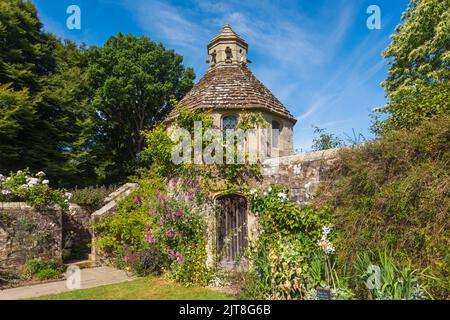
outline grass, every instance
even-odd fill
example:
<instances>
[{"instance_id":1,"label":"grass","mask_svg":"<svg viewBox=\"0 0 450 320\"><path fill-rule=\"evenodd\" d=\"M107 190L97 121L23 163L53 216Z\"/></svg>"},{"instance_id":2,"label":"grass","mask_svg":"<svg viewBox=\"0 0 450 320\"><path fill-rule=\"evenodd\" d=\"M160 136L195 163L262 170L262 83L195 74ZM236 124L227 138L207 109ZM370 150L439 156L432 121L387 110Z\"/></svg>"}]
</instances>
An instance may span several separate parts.
<instances>
[{"instance_id":1,"label":"grass","mask_svg":"<svg viewBox=\"0 0 450 320\"><path fill-rule=\"evenodd\" d=\"M139 279L117 284L101 286L93 288L76 290L62 293L43 296L36 298L38 300L192 300L223 300L236 299L233 295L218 291L205 288L192 286L188 287L183 286L170 280L165 279L161 277L146 277Z\"/></svg>"}]
</instances>

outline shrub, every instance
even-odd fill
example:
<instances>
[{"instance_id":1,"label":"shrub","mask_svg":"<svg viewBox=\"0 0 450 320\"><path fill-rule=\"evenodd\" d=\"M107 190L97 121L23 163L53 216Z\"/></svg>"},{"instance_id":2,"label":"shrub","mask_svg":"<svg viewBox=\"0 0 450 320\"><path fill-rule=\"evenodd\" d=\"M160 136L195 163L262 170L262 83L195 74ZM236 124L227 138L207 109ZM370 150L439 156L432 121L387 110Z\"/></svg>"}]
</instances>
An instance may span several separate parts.
<instances>
[{"instance_id":1,"label":"shrub","mask_svg":"<svg viewBox=\"0 0 450 320\"><path fill-rule=\"evenodd\" d=\"M166 254L163 254L161 250L155 245L150 245L145 249L136 253L131 253L125 256L124 260L126 264L132 271L132 272L138 276L157 275L161 274L164 268L168 267L169 263L169 260Z\"/></svg>"},{"instance_id":2,"label":"shrub","mask_svg":"<svg viewBox=\"0 0 450 320\"><path fill-rule=\"evenodd\" d=\"M37 278L41 280L60 278L64 272L64 268L61 264L54 260L30 259L32 260L28 260L25 266L25 272L29 275Z\"/></svg>"},{"instance_id":3,"label":"shrub","mask_svg":"<svg viewBox=\"0 0 450 320\"><path fill-rule=\"evenodd\" d=\"M449 169L450 151L450 136L449 117L441 117L426 121L414 129L393 131L385 134L378 140L356 148L342 150L332 169L327 183L323 183L315 199L317 205L330 205L335 213L335 225L338 232L336 244L340 265L354 265L358 255L369 249L376 251L383 251L387 248L391 250L394 259L400 263L407 257L413 264L414 268L424 269L429 267L431 272L440 280L428 279L431 290L436 297L447 298L450 287L450 272L448 250L450 245L448 213L450 209L449 193L450 189Z\"/></svg>"},{"instance_id":4,"label":"shrub","mask_svg":"<svg viewBox=\"0 0 450 320\"><path fill-rule=\"evenodd\" d=\"M262 193L255 190L250 190L252 212L259 216L258 225L258 240L253 244L249 254L252 267L245 285L242 289L241 295L248 298L267 299L305 299L309 289L321 282L321 279L314 281L311 266L312 260L318 252L322 251L327 255L334 254L334 247L332 241L334 237L331 226L332 219L331 212L327 208L319 209L311 207L301 209L294 203L289 200L286 188L278 186L271 186L268 191Z\"/></svg>"},{"instance_id":5,"label":"shrub","mask_svg":"<svg viewBox=\"0 0 450 320\"><path fill-rule=\"evenodd\" d=\"M40 208L57 205L64 209L68 207L68 201L70 200L71 194L61 189L52 189L49 185L50 182L45 178L45 172L39 172L32 176L29 170L25 169L24 171L20 170L15 173L11 172L8 178L0 174L0 202L23 201L27 202L29 205L39 209Z\"/></svg>"},{"instance_id":6,"label":"shrub","mask_svg":"<svg viewBox=\"0 0 450 320\"><path fill-rule=\"evenodd\" d=\"M106 197L114 191L116 190L116 185L111 186L89 187L78 189L73 190L72 195L71 202L85 208L91 212L93 212L97 210L103 206L103 202Z\"/></svg>"}]
</instances>

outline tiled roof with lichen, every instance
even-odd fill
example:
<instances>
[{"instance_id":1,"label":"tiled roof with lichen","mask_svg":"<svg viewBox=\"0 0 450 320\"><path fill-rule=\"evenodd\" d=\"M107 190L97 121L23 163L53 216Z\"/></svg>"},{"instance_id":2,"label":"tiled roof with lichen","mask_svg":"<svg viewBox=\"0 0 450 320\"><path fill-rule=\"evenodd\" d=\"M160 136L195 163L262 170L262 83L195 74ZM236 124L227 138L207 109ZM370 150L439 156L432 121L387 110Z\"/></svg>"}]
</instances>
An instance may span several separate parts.
<instances>
[{"instance_id":1,"label":"tiled roof with lichen","mask_svg":"<svg viewBox=\"0 0 450 320\"><path fill-rule=\"evenodd\" d=\"M228 65L223 65L210 68L204 76L187 94L179 103L177 108L171 111L166 120L171 120L176 117L177 111L180 107L185 107L189 109L218 110L262 110L274 113L291 121L296 122L296 120L283 104L255 77L245 64L232 64Z\"/></svg>"}]
</instances>

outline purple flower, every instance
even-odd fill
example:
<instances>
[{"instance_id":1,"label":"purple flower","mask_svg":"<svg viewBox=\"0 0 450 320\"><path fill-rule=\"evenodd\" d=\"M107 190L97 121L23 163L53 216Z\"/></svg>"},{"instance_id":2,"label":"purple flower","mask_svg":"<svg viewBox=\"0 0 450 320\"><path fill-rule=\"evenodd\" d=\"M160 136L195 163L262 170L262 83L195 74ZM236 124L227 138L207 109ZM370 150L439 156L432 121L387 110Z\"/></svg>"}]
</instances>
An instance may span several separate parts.
<instances>
[{"instance_id":1,"label":"purple flower","mask_svg":"<svg viewBox=\"0 0 450 320\"><path fill-rule=\"evenodd\" d=\"M177 260L180 265L182 262L182 254L181 253L177 253L176 257L177 255Z\"/></svg>"},{"instance_id":2,"label":"purple flower","mask_svg":"<svg viewBox=\"0 0 450 320\"><path fill-rule=\"evenodd\" d=\"M141 202L139 198L138 197L134 197L133 202L138 205L140 206L141 204Z\"/></svg>"},{"instance_id":3,"label":"purple flower","mask_svg":"<svg viewBox=\"0 0 450 320\"><path fill-rule=\"evenodd\" d=\"M148 225L146 225L146 231L150 231L150 226Z\"/></svg>"},{"instance_id":4,"label":"purple flower","mask_svg":"<svg viewBox=\"0 0 450 320\"><path fill-rule=\"evenodd\" d=\"M194 243L190 246L194 249L197 247L197 244Z\"/></svg>"},{"instance_id":5,"label":"purple flower","mask_svg":"<svg viewBox=\"0 0 450 320\"><path fill-rule=\"evenodd\" d=\"M124 261L127 263L129 260L129 256L127 255L125 256L124 257Z\"/></svg>"},{"instance_id":6,"label":"purple flower","mask_svg":"<svg viewBox=\"0 0 450 320\"><path fill-rule=\"evenodd\" d=\"M180 217L178 216L183 216L184 215L184 211L180 209L181 210L178 210L177 216Z\"/></svg>"}]
</instances>

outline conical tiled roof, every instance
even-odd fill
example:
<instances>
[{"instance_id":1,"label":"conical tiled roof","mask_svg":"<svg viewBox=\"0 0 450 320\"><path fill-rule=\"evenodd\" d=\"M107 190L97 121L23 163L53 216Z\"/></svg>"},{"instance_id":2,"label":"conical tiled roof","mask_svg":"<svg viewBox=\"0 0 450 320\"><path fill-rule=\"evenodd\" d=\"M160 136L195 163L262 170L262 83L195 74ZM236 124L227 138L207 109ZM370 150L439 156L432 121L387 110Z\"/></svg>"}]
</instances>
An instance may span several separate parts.
<instances>
[{"instance_id":1,"label":"conical tiled roof","mask_svg":"<svg viewBox=\"0 0 450 320\"><path fill-rule=\"evenodd\" d=\"M165 121L169 121L176 117L177 111L180 107L185 107L189 109L218 110L259 110L274 113L295 123L297 121L288 110L253 74L248 68L246 62L246 57L247 45L243 39L233 31L229 25L225 25L221 31L208 45L208 52L216 54L216 49L218 55L217 64L210 61L210 67L203 77L187 94L179 103L177 108L171 111ZM224 60L223 48L228 46L233 43L242 50L233 49L232 55L231 59ZM242 58L238 59L236 57L240 54Z\"/></svg>"}]
</instances>

